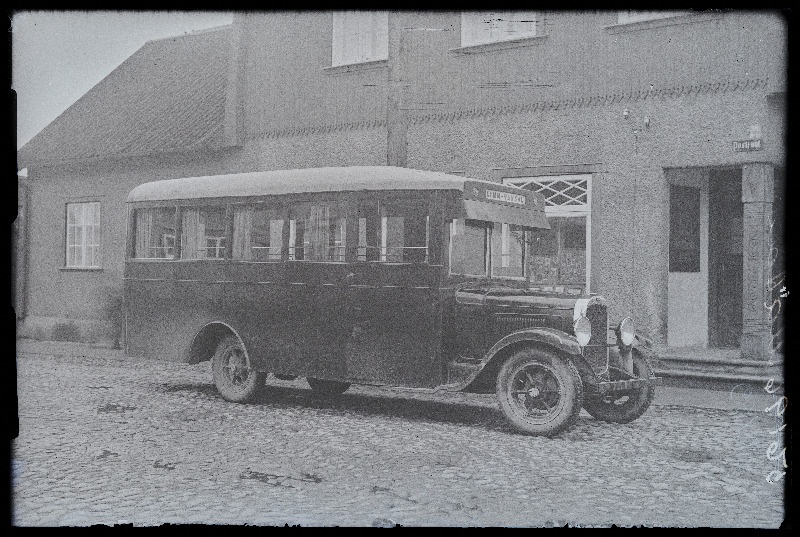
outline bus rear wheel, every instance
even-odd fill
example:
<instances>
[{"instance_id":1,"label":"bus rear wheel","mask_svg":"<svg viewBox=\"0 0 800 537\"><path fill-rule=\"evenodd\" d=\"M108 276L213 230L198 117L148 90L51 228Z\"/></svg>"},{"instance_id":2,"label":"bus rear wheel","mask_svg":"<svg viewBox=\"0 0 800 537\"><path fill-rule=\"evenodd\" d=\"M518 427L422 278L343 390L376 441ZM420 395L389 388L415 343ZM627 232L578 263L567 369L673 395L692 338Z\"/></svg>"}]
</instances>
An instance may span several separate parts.
<instances>
[{"instance_id":1,"label":"bus rear wheel","mask_svg":"<svg viewBox=\"0 0 800 537\"><path fill-rule=\"evenodd\" d=\"M313 391L321 395L328 396L334 396L343 394L350 386L351 383L336 381L312 378L307 378L306 380Z\"/></svg>"},{"instance_id":2,"label":"bus rear wheel","mask_svg":"<svg viewBox=\"0 0 800 537\"><path fill-rule=\"evenodd\" d=\"M265 384L266 374L250 369L245 349L239 338L230 334L220 341L212 359L212 369L214 381L217 389L224 399L232 402L241 403L252 401Z\"/></svg>"},{"instance_id":3,"label":"bus rear wheel","mask_svg":"<svg viewBox=\"0 0 800 537\"><path fill-rule=\"evenodd\" d=\"M516 352L505 362L498 373L497 394L500 406L507 420L519 431L525 434L535 435L552 436L571 427L580 412L583 402L583 384L578 372L570 360L547 350L529 347Z\"/></svg>"}]
</instances>

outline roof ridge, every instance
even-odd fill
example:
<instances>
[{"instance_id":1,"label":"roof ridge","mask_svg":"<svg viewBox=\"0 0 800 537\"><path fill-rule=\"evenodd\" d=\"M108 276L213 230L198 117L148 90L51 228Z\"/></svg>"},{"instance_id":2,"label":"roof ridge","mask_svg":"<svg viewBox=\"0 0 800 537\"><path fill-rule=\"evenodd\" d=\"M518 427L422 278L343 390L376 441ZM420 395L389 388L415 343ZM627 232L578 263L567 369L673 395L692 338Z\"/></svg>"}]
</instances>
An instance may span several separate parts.
<instances>
[{"instance_id":1,"label":"roof ridge","mask_svg":"<svg viewBox=\"0 0 800 537\"><path fill-rule=\"evenodd\" d=\"M145 45L151 43L179 38L184 38L189 37L222 31L228 29L233 25L230 23L225 25L221 25L213 27L193 30L179 34L150 39L145 41Z\"/></svg>"}]
</instances>

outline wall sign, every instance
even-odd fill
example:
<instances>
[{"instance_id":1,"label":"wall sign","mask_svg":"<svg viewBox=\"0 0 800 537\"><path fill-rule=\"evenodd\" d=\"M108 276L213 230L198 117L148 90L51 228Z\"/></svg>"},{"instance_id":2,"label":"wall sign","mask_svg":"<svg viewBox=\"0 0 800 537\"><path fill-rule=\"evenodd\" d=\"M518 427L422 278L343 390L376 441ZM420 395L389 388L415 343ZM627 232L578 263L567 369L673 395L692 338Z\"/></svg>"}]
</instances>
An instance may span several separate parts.
<instances>
[{"instance_id":1,"label":"wall sign","mask_svg":"<svg viewBox=\"0 0 800 537\"><path fill-rule=\"evenodd\" d=\"M761 139L752 139L748 140L738 141L733 141L733 149L735 152L750 151L757 151L762 150L762 143Z\"/></svg>"}]
</instances>

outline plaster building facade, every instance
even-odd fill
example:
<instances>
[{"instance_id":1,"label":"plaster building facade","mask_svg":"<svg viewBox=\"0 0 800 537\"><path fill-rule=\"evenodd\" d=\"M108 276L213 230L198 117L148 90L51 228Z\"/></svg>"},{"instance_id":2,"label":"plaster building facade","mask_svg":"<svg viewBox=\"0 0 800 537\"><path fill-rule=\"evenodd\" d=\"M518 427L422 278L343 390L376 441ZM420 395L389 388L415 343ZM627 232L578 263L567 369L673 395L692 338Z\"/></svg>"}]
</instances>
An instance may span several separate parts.
<instances>
[{"instance_id":1,"label":"plaster building facade","mask_svg":"<svg viewBox=\"0 0 800 537\"><path fill-rule=\"evenodd\" d=\"M19 151L19 168L27 167L24 270L18 280L19 331L35 337L66 337L99 341L114 337L113 310L122 276L126 193L141 182L178 177L319 166L390 165L447 172L523 186L544 193L554 226L531 265L531 285L601 293L609 301L610 319L632 314L638 329L663 348L739 348L741 360L767 360L774 355L777 329L768 308L781 273L786 82L786 23L779 14L764 12L611 12L415 13L237 13L231 26L148 43Z\"/></svg>"}]
</instances>

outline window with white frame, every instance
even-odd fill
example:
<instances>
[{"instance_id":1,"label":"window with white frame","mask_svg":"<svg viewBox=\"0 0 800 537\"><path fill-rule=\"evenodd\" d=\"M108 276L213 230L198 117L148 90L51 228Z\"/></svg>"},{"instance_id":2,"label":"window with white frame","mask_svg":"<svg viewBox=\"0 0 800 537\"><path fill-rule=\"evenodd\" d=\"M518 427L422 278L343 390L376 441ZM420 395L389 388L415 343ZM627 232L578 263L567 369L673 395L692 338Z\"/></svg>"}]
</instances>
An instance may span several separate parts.
<instances>
[{"instance_id":1,"label":"window with white frame","mask_svg":"<svg viewBox=\"0 0 800 537\"><path fill-rule=\"evenodd\" d=\"M468 46L533 37L537 36L537 13L529 11L496 11L492 12L471 12L463 13L461 17L461 46Z\"/></svg>"},{"instance_id":2,"label":"window with white frame","mask_svg":"<svg viewBox=\"0 0 800 537\"><path fill-rule=\"evenodd\" d=\"M345 11L333 13L332 42L332 66L344 65L371 61L388 59L388 11Z\"/></svg>"},{"instance_id":3,"label":"window with white frame","mask_svg":"<svg viewBox=\"0 0 800 537\"><path fill-rule=\"evenodd\" d=\"M625 24L653 20L662 19L691 14L692 10L654 11L627 10L618 12L618 24Z\"/></svg>"},{"instance_id":4,"label":"window with white frame","mask_svg":"<svg viewBox=\"0 0 800 537\"><path fill-rule=\"evenodd\" d=\"M589 292L591 251L591 174L505 178L502 182L531 190L542 194L545 199L545 209L551 230L535 229L529 232L530 238L528 242L530 248L529 263L530 285L560 292Z\"/></svg>"},{"instance_id":5,"label":"window with white frame","mask_svg":"<svg viewBox=\"0 0 800 537\"><path fill-rule=\"evenodd\" d=\"M73 268L100 268L101 259L100 254L100 202L83 202L81 203L68 203L66 207L66 267Z\"/></svg>"}]
</instances>

